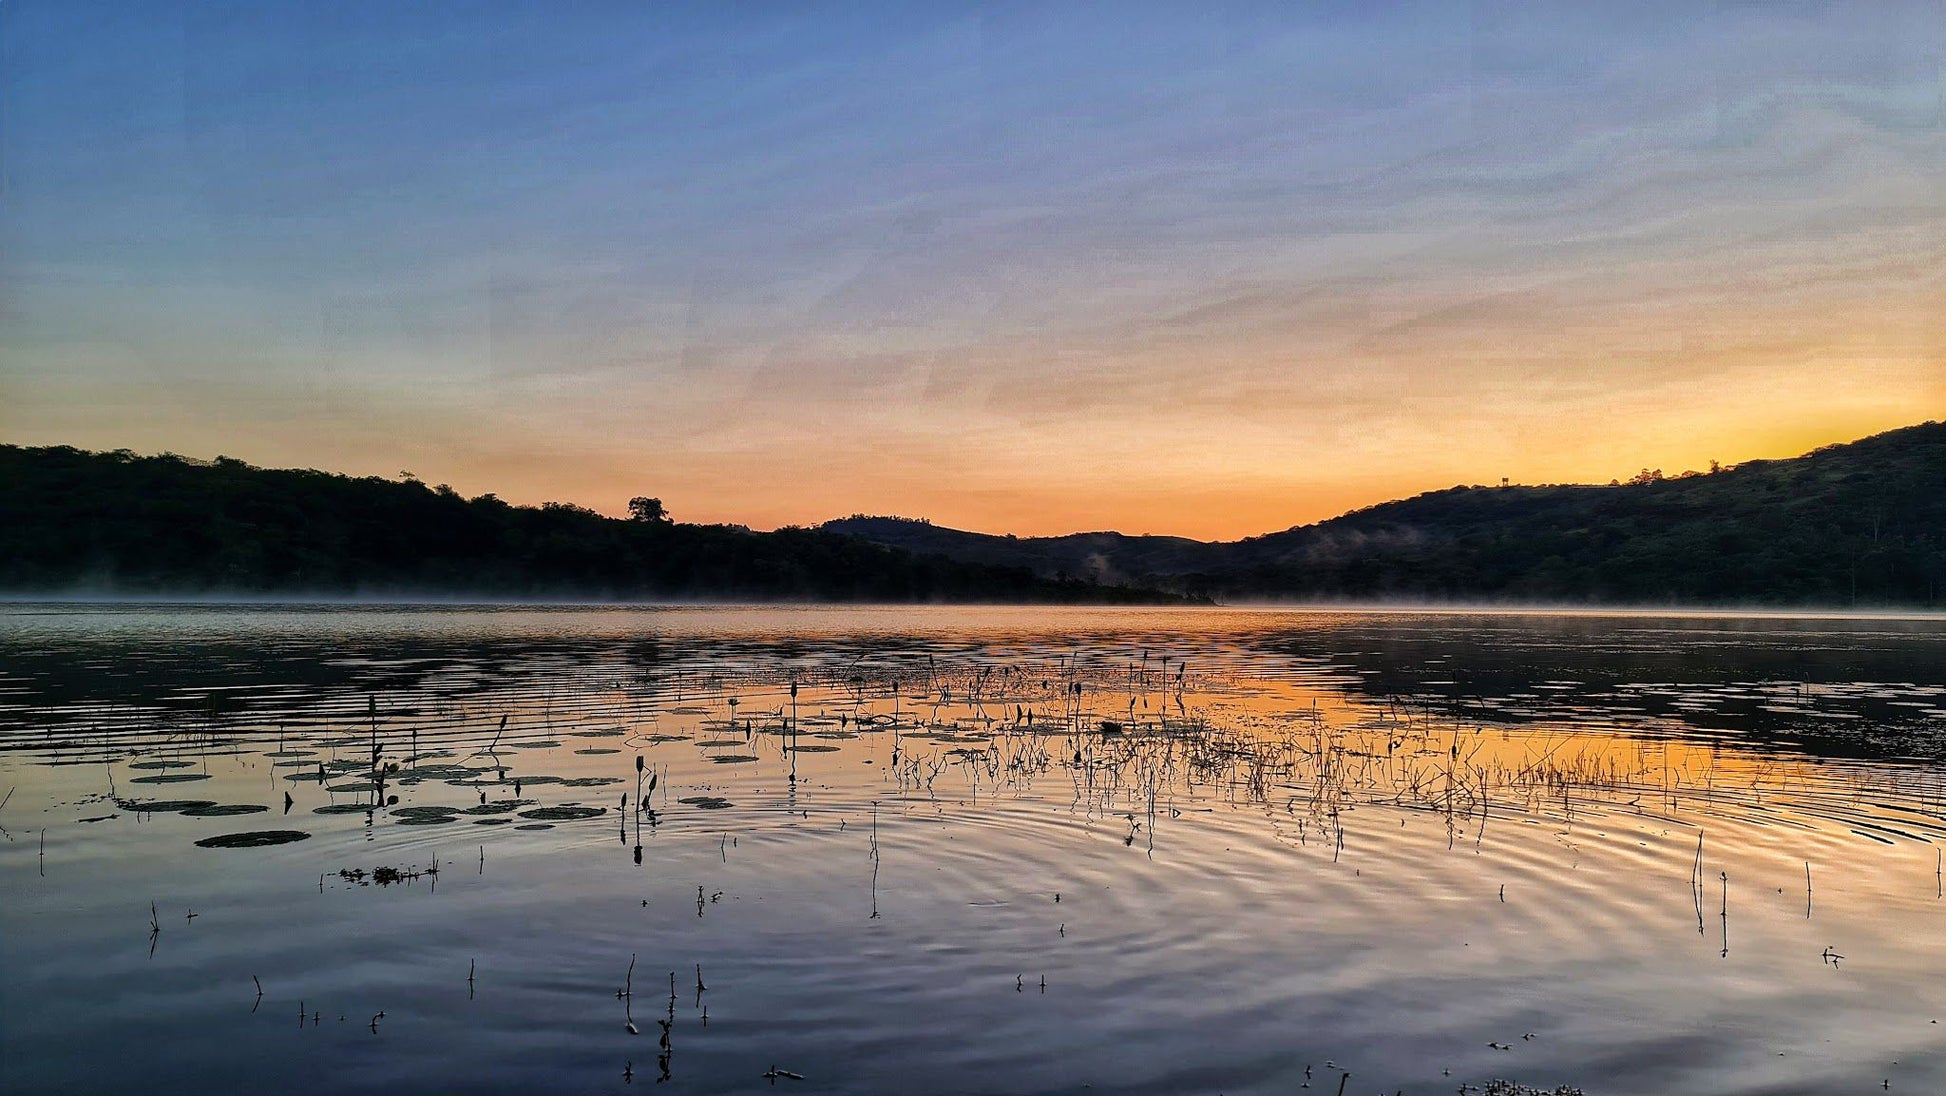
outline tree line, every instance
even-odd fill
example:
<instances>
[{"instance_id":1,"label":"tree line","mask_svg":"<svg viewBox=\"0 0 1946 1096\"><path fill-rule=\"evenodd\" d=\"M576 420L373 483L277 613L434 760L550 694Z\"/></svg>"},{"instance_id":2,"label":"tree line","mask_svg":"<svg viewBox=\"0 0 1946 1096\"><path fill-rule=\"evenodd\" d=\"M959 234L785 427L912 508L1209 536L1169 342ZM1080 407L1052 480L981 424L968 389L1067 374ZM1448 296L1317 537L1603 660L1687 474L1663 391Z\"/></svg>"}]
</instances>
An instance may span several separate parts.
<instances>
[{"instance_id":1,"label":"tree line","mask_svg":"<svg viewBox=\"0 0 1946 1096\"><path fill-rule=\"evenodd\" d=\"M408 596L625 600L742 598L763 600L1154 603L1182 598L1138 589L1049 580L1025 568L971 564L804 528L762 533L737 526L674 523L656 497L633 499L630 519L611 518L574 504L512 505L490 494L472 498L413 479L357 478L320 471L262 469L232 458L204 460L58 447L0 446L0 591L31 594Z\"/></svg>"}]
</instances>

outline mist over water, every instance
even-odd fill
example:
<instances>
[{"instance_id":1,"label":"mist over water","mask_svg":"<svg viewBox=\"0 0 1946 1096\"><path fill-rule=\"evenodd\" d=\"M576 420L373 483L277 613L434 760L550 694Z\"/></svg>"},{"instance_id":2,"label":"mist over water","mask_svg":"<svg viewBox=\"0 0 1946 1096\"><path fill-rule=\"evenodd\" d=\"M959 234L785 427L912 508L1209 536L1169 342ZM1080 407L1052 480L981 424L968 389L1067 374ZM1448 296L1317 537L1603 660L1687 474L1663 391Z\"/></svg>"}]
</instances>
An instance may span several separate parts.
<instances>
[{"instance_id":1,"label":"mist over water","mask_svg":"<svg viewBox=\"0 0 1946 1096\"><path fill-rule=\"evenodd\" d=\"M975 1092L1447 1092L1500 1080L1605 1093L1764 1093L1946 1090L1946 875L1946 626L1939 619L1420 611L685 607L20 605L0 605L0 1046L10 1088L35 1092L281 1090Z\"/></svg>"}]
</instances>

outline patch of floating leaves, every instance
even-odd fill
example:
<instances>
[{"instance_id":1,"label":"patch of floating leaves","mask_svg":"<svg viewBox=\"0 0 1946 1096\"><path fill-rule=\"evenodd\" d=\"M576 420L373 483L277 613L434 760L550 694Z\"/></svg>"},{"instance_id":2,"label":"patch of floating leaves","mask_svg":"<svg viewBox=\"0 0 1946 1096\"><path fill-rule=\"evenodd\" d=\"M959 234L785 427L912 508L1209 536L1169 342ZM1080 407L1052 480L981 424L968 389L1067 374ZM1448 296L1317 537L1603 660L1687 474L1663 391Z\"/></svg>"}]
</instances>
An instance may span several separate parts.
<instances>
[{"instance_id":1,"label":"patch of floating leaves","mask_svg":"<svg viewBox=\"0 0 1946 1096\"><path fill-rule=\"evenodd\" d=\"M530 805L535 801L524 799L493 801L466 808L458 812L467 815L495 815L511 813L520 807Z\"/></svg>"},{"instance_id":2,"label":"patch of floating leaves","mask_svg":"<svg viewBox=\"0 0 1946 1096\"><path fill-rule=\"evenodd\" d=\"M562 777L552 775L483 777L451 780L447 782L453 786L475 788L509 786L517 782L528 785L558 784L564 782Z\"/></svg>"},{"instance_id":3,"label":"patch of floating leaves","mask_svg":"<svg viewBox=\"0 0 1946 1096\"><path fill-rule=\"evenodd\" d=\"M369 886L374 884L383 887L418 879L426 875L437 875L436 870L432 869L401 868L389 866L377 866L369 873L361 869L341 869L338 873L342 880L361 886Z\"/></svg>"},{"instance_id":4,"label":"patch of floating leaves","mask_svg":"<svg viewBox=\"0 0 1946 1096\"><path fill-rule=\"evenodd\" d=\"M257 804L214 804L206 806L192 808L179 812L188 817L223 817L266 812L268 807Z\"/></svg>"},{"instance_id":5,"label":"patch of floating leaves","mask_svg":"<svg viewBox=\"0 0 1946 1096\"><path fill-rule=\"evenodd\" d=\"M732 806L731 801L725 798L714 796L694 796L680 799L680 803L697 807L701 809L724 809Z\"/></svg>"},{"instance_id":6,"label":"patch of floating leaves","mask_svg":"<svg viewBox=\"0 0 1946 1096\"><path fill-rule=\"evenodd\" d=\"M564 821L586 819L600 816L608 812L605 807L580 806L549 806L519 812L519 817L540 821Z\"/></svg>"},{"instance_id":7,"label":"patch of floating leaves","mask_svg":"<svg viewBox=\"0 0 1946 1096\"><path fill-rule=\"evenodd\" d=\"M145 801L117 799L116 804L123 809L140 813L162 813L181 812L193 809L217 806L216 801L198 800L167 800Z\"/></svg>"},{"instance_id":8,"label":"patch of floating leaves","mask_svg":"<svg viewBox=\"0 0 1946 1096\"><path fill-rule=\"evenodd\" d=\"M455 822L459 820L459 809L448 806L412 806L391 810L391 815L396 823L402 825L435 825Z\"/></svg>"},{"instance_id":9,"label":"patch of floating leaves","mask_svg":"<svg viewBox=\"0 0 1946 1096\"><path fill-rule=\"evenodd\" d=\"M401 772L399 776L426 779L445 779L471 777L490 771L489 769L455 764L449 765L416 765Z\"/></svg>"},{"instance_id":10,"label":"patch of floating leaves","mask_svg":"<svg viewBox=\"0 0 1946 1096\"><path fill-rule=\"evenodd\" d=\"M161 773L132 778L131 783L150 784L181 783L199 781L210 779L209 774L193 773Z\"/></svg>"},{"instance_id":11,"label":"patch of floating leaves","mask_svg":"<svg viewBox=\"0 0 1946 1096\"><path fill-rule=\"evenodd\" d=\"M727 754L715 756L709 758L712 762L720 764L730 764L756 762L761 759L755 755L739 754Z\"/></svg>"},{"instance_id":12,"label":"patch of floating leaves","mask_svg":"<svg viewBox=\"0 0 1946 1096\"><path fill-rule=\"evenodd\" d=\"M219 835L195 841L197 847L229 849L252 848L292 843L309 839L312 835L306 831L286 830L266 830Z\"/></svg>"}]
</instances>

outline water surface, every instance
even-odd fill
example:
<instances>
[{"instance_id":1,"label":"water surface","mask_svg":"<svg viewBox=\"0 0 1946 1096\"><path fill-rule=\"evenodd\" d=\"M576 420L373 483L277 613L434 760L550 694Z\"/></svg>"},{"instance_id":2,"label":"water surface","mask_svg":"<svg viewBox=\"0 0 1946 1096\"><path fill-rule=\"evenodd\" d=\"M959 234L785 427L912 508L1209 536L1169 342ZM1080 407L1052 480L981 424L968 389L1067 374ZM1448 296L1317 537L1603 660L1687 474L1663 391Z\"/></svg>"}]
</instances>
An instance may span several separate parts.
<instances>
[{"instance_id":1,"label":"water surface","mask_svg":"<svg viewBox=\"0 0 1946 1096\"><path fill-rule=\"evenodd\" d=\"M1946 938L1945 625L1935 619L1014 609L197 607L15 604L0 616L0 1077L9 1091L618 1091L641 1085L696 1092L1448 1092L1501 1080L1603 1093L1946 1092Z\"/></svg>"}]
</instances>

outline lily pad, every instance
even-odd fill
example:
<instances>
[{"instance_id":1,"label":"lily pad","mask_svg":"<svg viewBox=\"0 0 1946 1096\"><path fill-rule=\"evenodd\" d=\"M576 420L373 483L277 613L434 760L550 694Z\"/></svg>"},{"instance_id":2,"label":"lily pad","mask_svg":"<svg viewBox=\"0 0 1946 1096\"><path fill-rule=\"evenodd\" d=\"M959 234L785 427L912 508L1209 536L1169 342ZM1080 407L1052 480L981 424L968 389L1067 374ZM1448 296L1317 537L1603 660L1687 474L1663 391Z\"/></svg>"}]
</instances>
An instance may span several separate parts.
<instances>
[{"instance_id":1,"label":"lily pad","mask_svg":"<svg viewBox=\"0 0 1946 1096\"><path fill-rule=\"evenodd\" d=\"M607 813L607 809L603 807L575 806L550 806L520 812L518 817L543 821L562 821L594 818Z\"/></svg>"},{"instance_id":2,"label":"lily pad","mask_svg":"<svg viewBox=\"0 0 1946 1096\"><path fill-rule=\"evenodd\" d=\"M419 815L399 817L395 816L394 821L396 825L413 826L437 825L456 822L460 820L456 814L442 814L440 815Z\"/></svg>"},{"instance_id":3,"label":"lily pad","mask_svg":"<svg viewBox=\"0 0 1946 1096\"><path fill-rule=\"evenodd\" d=\"M432 806L412 806L396 808L390 812L396 818L413 818L452 817L460 813L459 808L448 806Z\"/></svg>"},{"instance_id":4,"label":"lily pad","mask_svg":"<svg viewBox=\"0 0 1946 1096\"><path fill-rule=\"evenodd\" d=\"M615 748L597 747L593 748L586 748L575 750L574 754L586 756L616 754L622 751Z\"/></svg>"},{"instance_id":5,"label":"lily pad","mask_svg":"<svg viewBox=\"0 0 1946 1096\"><path fill-rule=\"evenodd\" d=\"M196 841L197 847L232 849L262 847L296 842L308 839L313 835L305 831L287 830L266 830L219 835Z\"/></svg>"},{"instance_id":6,"label":"lily pad","mask_svg":"<svg viewBox=\"0 0 1946 1096\"><path fill-rule=\"evenodd\" d=\"M201 773L161 773L132 778L131 783L150 784L181 783L201 781L210 779L210 775Z\"/></svg>"},{"instance_id":7,"label":"lily pad","mask_svg":"<svg viewBox=\"0 0 1946 1096\"><path fill-rule=\"evenodd\" d=\"M743 754L728 754L709 757L712 762L720 764L730 764L755 762L760 760L758 756Z\"/></svg>"},{"instance_id":8,"label":"lily pad","mask_svg":"<svg viewBox=\"0 0 1946 1096\"><path fill-rule=\"evenodd\" d=\"M175 800L143 801L118 799L116 804L124 809L140 813L161 813L182 812L192 809L216 806L215 801L199 800Z\"/></svg>"},{"instance_id":9,"label":"lily pad","mask_svg":"<svg viewBox=\"0 0 1946 1096\"><path fill-rule=\"evenodd\" d=\"M493 826L510 824L513 820L511 818L501 817L490 817L488 818L480 818L474 819L474 824Z\"/></svg>"},{"instance_id":10,"label":"lily pad","mask_svg":"<svg viewBox=\"0 0 1946 1096\"><path fill-rule=\"evenodd\" d=\"M501 800L481 804L463 809L460 813L467 815L497 815L511 813L520 807L530 805L533 800Z\"/></svg>"},{"instance_id":11,"label":"lily pad","mask_svg":"<svg viewBox=\"0 0 1946 1096\"><path fill-rule=\"evenodd\" d=\"M374 805L349 803L323 805L314 809L313 813L323 815L339 815L344 814L367 813L375 809Z\"/></svg>"},{"instance_id":12,"label":"lily pad","mask_svg":"<svg viewBox=\"0 0 1946 1096\"><path fill-rule=\"evenodd\" d=\"M728 808L733 805L731 801L725 798L714 796L696 796L679 799L680 803L694 806L703 809L711 810Z\"/></svg>"},{"instance_id":13,"label":"lily pad","mask_svg":"<svg viewBox=\"0 0 1946 1096\"><path fill-rule=\"evenodd\" d=\"M550 830L555 827L549 823L532 823L515 826L516 830L529 831L537 831Z\"/></svg>"},{"instance_id":14,"label":"lily pad","mask_svg":"<svg viewBox=\"0 0 1946 1096\"><path fill-rule=\"evenodd\" d=\"M398 775L402 777L444 779L474 776L491 771L490 769L473 767L456 764L448 765L418 765L402 770Z\"/></svg>"},{"instance_id":15,"label":"lily pad","mask_svg":"<svg viewBox=\"0 0 1946 1096\"><path fill-rule=\"evenodd\" d=\"M208 806L192 808L179 812L188 817L221 817L259 813L267 811L268 807L257 804L213 804Z\"/></svg>"},{"instance_id":16,"label":"lily pad","mask_svg":"<svg viewBox=\"0 0 1946 1096\"><path fill-rule=\"evenodd\" d=\"M140 762L133 762L128 766L132 769L143 770L166 770L193 767L192 763L183 761L142 761Z\"/></svg>"}]
</instances>

